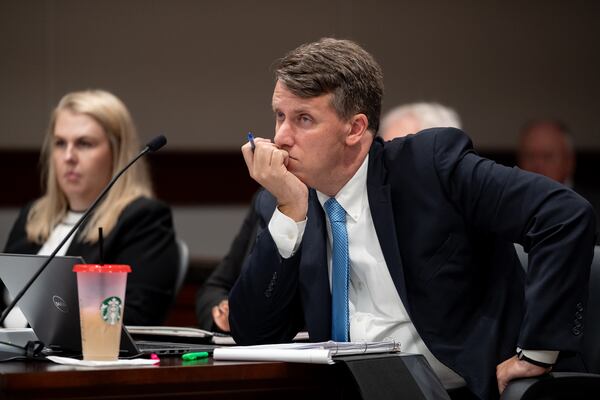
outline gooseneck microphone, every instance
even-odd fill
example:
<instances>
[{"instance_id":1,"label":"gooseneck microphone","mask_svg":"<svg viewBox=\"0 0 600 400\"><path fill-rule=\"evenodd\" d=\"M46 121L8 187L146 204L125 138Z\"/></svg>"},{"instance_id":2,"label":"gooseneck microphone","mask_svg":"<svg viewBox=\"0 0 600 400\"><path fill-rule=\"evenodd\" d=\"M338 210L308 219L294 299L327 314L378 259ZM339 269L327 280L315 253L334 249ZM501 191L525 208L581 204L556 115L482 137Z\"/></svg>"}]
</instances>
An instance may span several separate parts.
<instances>
[{"instance_id":1,"label":"gooseneck microphone","mask_svg":"<svg viewBox=\"0 0 600 400\"><path fill-rule=\"evenodd\" d=\"M88 217L123 173L140 158L149 152L156 152L166 144L168 139L163 135L159 135L146 144L139 154L135 157L123 168L115 175L91 205L84 213L64 238L31 278L23 288L6 308L0 316L0 326L4 321L10 312L27 291L32 284L45 269L67 241Z\"/></svg>"}]
</instances>

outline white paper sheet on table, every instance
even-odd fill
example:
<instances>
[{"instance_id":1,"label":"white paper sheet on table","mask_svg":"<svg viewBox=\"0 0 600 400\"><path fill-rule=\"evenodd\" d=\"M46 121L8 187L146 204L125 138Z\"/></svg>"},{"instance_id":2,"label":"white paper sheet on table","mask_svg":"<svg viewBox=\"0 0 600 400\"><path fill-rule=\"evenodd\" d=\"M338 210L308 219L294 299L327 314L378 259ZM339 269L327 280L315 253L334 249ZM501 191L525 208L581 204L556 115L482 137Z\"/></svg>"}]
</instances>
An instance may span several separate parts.
<instances>
[{"instance_id":1,"label":"white paper sheet on table","mask_svg":"<svg viewBox=\"0 0 600 400\"><path fill-rule=\"evenodd\" d=\"M297 343L262 345L252 346L238 346L222 348L215 348L213 356L215 360L260 361L276 361L330 364L336 363L333 357L337 356L393 352L400 352L400 346L398 342L393 341L371 342L339 342L327 341L329 342L307 343Z\"/></svg>"},{"instance_id":2,"label":"white paper sheet on table","mask_svg":"<svg viewBox=\"0 0 600 400\"><path fill-rule=\"evenodd\" d=\"M67 357L51 356L46 357L46 358L58 364L74 366L97 367L127 366L153 365L161 361L157 359L121 359L113 361L88 361L70 358Z\"/></svg>"}]
</instances>

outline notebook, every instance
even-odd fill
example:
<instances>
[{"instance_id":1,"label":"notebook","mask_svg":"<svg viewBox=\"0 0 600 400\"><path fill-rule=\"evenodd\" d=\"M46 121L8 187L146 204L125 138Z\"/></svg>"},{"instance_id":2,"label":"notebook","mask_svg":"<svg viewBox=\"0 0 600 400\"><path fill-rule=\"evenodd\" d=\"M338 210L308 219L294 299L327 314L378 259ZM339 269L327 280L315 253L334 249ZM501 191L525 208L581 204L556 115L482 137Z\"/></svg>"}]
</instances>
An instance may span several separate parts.
<instances>
[{"instance_id":1,"label":"notebook","mask_svg":"<svg viewBox=\"0 0 600 400\"><path fill-rule=\"evenodd\" d=\"M178 356L190 352L206 352L212 355L214 350L217 346L203 342L199 343L193 342L187 342L186 340L176 341L178 338L161 338L161 340L156 340L149 338L133 339L131 333L126 326L123 326L123 331L121 339L121 348L120 357L124 358L145 355L156 354L163 357L174 356Z\"/></svg>"},{"instance_id":2,"label":"notebook","mask_svg":"<svg viewBox=\"0 0 600 400\"><path fill-rule=\"evenodd\" d=\"M18 304L35 334L45 345L49 352L73 355L81 355L81 340L76 275L72 270L74 265L86 262L80 257L56 256L40 275L21 299ZM9 292L13 299L46 260L47 256L7 254L0 252L0 278ZM136 357L144 354L177 355L187 352L207 351L212 354L213 345L205 344L155 341L134 341L123 325L120 357Z\"/></svg>"},{"instance_id":3,"label":"notebook","mask_svg":"<svg viewBox=\"0 0 600 400\"><path fill-rule=\"evenodd\" d=\"M127 325L127 331L137 340L148 340L170 342L206 344L210 343L215 344L223 344L214 340L217 338L230 338L231 344L235 344L229 335L208 331L203 329L188 327L160 326L137 326Z\"/></svg>"}]
</instances>

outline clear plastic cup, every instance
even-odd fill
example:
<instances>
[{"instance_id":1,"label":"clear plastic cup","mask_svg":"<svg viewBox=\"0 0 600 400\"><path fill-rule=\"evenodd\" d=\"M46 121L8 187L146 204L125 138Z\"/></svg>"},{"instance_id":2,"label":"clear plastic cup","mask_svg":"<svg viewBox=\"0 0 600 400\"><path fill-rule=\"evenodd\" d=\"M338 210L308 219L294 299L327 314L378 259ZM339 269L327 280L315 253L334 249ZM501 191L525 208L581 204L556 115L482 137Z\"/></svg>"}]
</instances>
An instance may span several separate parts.
<instances>
[{"instance_id":1,"label":"clear plastic cup","mask_svg":"<svg viewBox=\"0 0 600 400\"><path fill-rule=\"evenodd\" d=\"M83 356L84 360L104 361L117 360L119 352L127 277L127 273L132 272L129 265L93 264L78 264L73 267L73 271L77 273L77 280Z\"/></svg>"}]
</instances>

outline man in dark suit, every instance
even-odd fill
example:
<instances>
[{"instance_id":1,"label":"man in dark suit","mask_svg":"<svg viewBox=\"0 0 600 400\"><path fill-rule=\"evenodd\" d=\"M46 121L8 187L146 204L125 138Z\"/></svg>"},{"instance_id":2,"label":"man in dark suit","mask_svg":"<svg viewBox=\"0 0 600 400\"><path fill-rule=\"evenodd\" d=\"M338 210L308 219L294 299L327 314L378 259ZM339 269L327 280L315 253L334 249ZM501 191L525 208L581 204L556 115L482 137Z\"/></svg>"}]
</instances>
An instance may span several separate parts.
<instances>
[{"instance_id":1,"label":"man in dark suit","mask_svg":"<svg viewBox=\"0 0 600 400\"><path fill-rule=\"evenodd\" d=\"M597 214L600 204L600 193L596 185L582 185L574 180L576 165L576 154L570 129L563 121L555 119L535 119L528 122L521 128L517 153L518 166L522 169L544 175L573 189L591 203Z\"/></svg>"},{"instance_id":2,"label":"man in dark suit","mask_svg":"<svg viewBox=\"0 0 600 400\"><path fill-rule=\"evenodd\" d=\"M570 190L543 177L498 165L475 154L469 139L458 129L433 129L385 143L374 135L378 129L383 87L381 69L369 53L351 41L324 39L296 48L277 63L273 105L276 121L274 142L259 138L241 148L251 176L267 189L256 201L263 228L230 296L230 324L236 343L247 344L288 341L305 325L312 340L380 340L390 337L400 341L403 351L423 353L447 389L467 388L479 398L495 398L513 378L541 375L560 365L581 369L577 355L583 331L587 284L594 243L594 215L589 203ZM530 254L529 274L525 277L511 243L520 242Z\"/></svg>"},{"instance_id":3,"label":"man in dark suit","mask_svg":"<svg viewBox=\"0 0 600 400\"><path fill-rule=\"evenodd\" d=\"M196 314L199 327L206 330L229 333L229 310L228 299L229 293L240 273L242 266L254 243L259 224L258 216L255 209L256 199L260 190L253 197L249 209L237 234L232 243L228 252L198 291L196 299Z\"/></svg>"}]
</instances>

